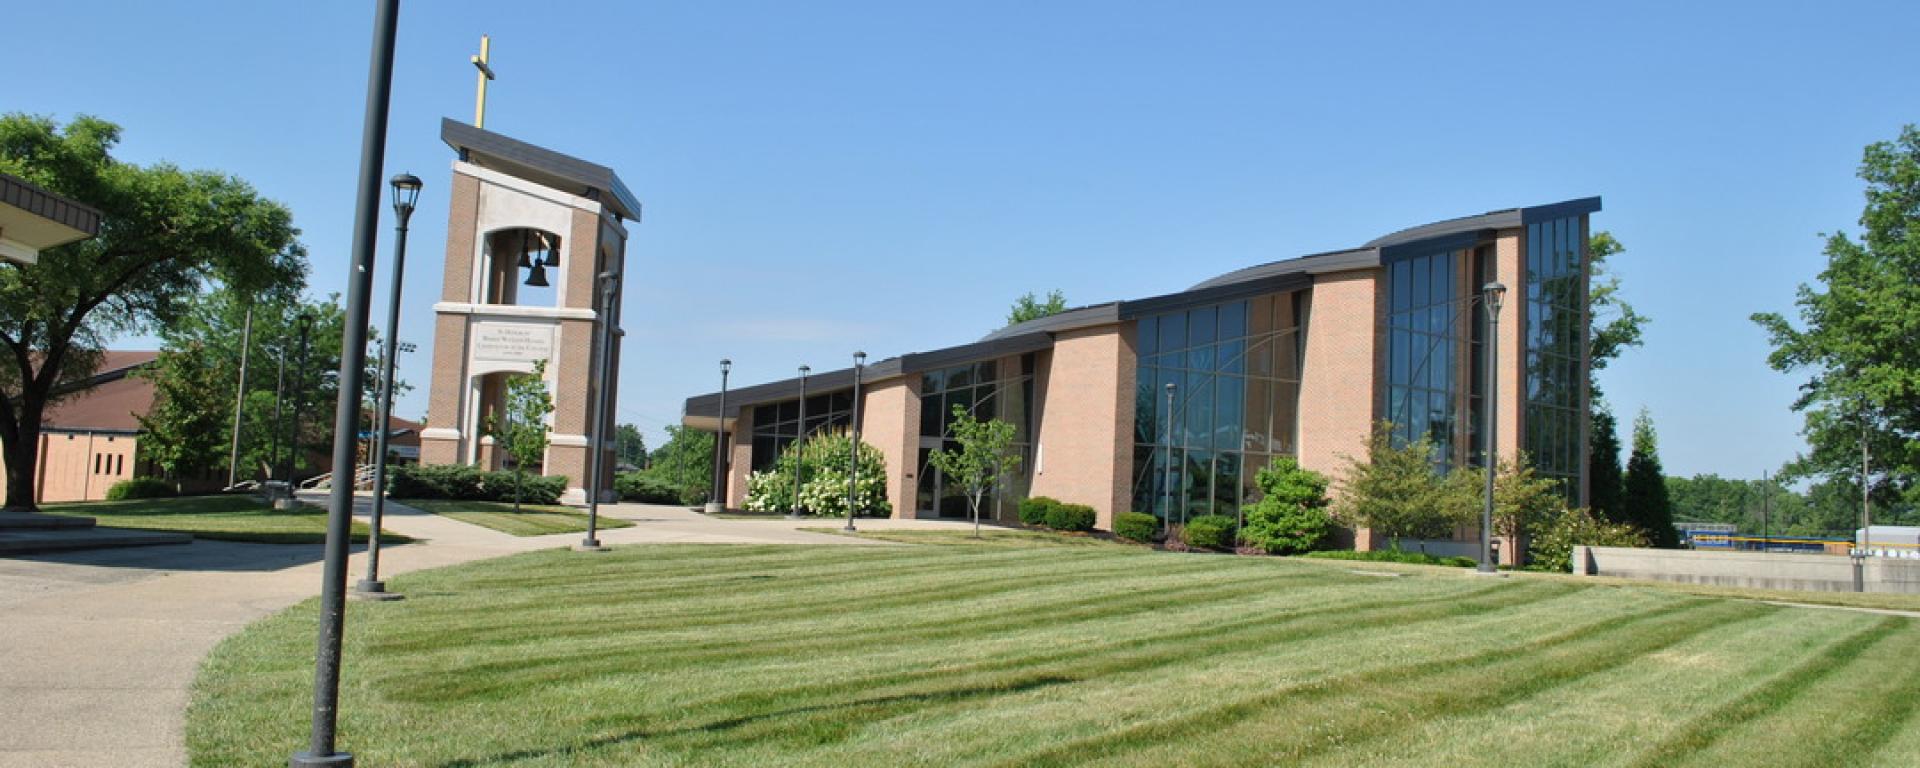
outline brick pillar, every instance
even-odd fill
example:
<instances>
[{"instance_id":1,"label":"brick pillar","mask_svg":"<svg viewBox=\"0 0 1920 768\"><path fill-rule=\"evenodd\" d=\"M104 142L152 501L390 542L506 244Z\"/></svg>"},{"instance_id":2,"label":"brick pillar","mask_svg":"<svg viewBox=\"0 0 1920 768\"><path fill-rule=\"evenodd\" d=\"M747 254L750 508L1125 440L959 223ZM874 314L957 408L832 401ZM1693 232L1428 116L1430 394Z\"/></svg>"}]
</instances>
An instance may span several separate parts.
<instances>
[{"instance_id":1,"label":"brick pillar","mask_svg":"<svg viewBox=\"0 0 1920 768\"><path fill-rule=\"evenodd\" d=\"M1059 333L1046 368L1044 395L1035 441L1040 458L1030 489L1031 496L1049 496L1065 502L1090 505L1096 511L1096 528L1111 530L1113 517L1130 506L1135 385L1137 363L1132 322Z\"/></svg>"},{"instance_id":2,"label":"brick pillar","mask_svg":"<svg viewBox=\"0 0 1920 768\"><path fill-rule=\"evenodd\" d=\"M731 509L744 508L747 490L747 480L752 470L752 446L753 412L751 408L738 408L733 429L727 432L728 442L725 452L728 457L729 465L726 470L726 506Z\"/></svg>"},{"instance_id":3,"label":"brick pillar","mask_svg":"<svg viewBox=\"0 0 1920 768\"><path fill-rule=\"evenodd\" d=\"M912 519L915 515L917 465L919 438L919 374L915 374L862 386L862 440L879 451L885 463L887 496L894 519Z\"/></svg>"},{"instance_id":4,"label":"brick pillar","mask_svg":"<svg viewBox=\"0 0 1920 768\"><path fill-rule=\"evenodd\" d=\"M1364 458L1378 406L1384 306L1379 293L1383 277L1382 270L1368 269L1317 276L1312 292L1306 332L1307 351L1300 378L1298 460L1303 467L1337 479L1344 473L1349 457ZM1373 549L1374 539L1369 530L1355 531L1355 549Z\"/></svg>"}]
</instances>

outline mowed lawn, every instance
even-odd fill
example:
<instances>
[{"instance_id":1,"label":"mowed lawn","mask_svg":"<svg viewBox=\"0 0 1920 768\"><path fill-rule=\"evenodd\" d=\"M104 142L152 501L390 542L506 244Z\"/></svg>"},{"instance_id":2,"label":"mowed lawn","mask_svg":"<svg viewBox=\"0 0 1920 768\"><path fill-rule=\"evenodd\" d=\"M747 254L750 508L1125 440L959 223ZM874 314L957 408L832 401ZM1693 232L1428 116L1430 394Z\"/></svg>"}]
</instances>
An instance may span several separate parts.
<instances>
[{"instance_id":1,"label":"mowed lawn","mask_svg":"<svg viewBox=\"0 0 1920 768\"><path fill-rule=\"evenodd\" d=\"M535 536L586 531L588 518L585 513L567 506L522 504L517 512L512 502L429 500L395 500L399 504L516 536ZM598 529L630 528L631 522L601 515L598 520Z\"/></svg>"},{"instance_id":2,"label":"mowed lawn","mask_svg":"<svg viewBox=\"0 0 1920 768\"><path fill-rule=\"evenodd\" d=\"M1476 578L1448 568L1395 577L1357 571L1351 563L1150 552L1123 546L1039 546L1014 540L975 545L840 547L653 545L589 554L556 549L394 578L406 601L349 608L340 743L367 766L988 766L1071 765L1158 766L1920 766L1920 629L1911 618L1697 597L1651 588L1584 585L1569 578ZM248 628L213 652L196 684L187 733L194 765L278 765L306 744L315 606L310 602Z\"/></svg>"},{"instance_id":3,"label":"mowed lawn","mask_svg":"<svg viewBox=\"0 0 1920 768\"><path fill-rule=\"evenodd\" d=\"M322 508L304 505L289 511L277 511L252 495L210 495L167 498L49 504L41 506L44 512L57 515L93 517L99 527L119 528L188 533L199 539L278 544L309 544L325 542L327 512ZM352 523L352 542L365 542L369 531L366 524L357 520ZM389 531L383 534L382 543L400 543L412 540Z\"/></svg>"}]
</instances>

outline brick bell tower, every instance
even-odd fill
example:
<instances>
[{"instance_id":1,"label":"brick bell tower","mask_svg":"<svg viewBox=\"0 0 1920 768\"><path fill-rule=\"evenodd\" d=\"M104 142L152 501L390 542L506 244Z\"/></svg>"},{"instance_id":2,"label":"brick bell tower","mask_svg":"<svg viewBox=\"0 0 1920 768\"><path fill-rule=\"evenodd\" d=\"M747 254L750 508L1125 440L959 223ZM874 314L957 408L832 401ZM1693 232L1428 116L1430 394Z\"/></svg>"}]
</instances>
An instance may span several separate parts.
<instances>
[{"instance_id":1,"label":"brick bell tower","mask_svg":"<svg viewBox=\"0 0 1920 768\"><path fill-rule=\"evenodd\" d=\"M458 155L452 166L443 291L437 303L428 427L421 434L421 462L428 465L465 464L498 470L502 459L484 432L487 420L503 409L507 376L534 371L536 362L546 360L545 377L556 408L550 417L550 445L538 468L540 475L568 477L566 503L586 503L593 431L604 428L601 499L611 495L613 415L618 392L619 322L628 220L638 221L641 205L611 169L462 123L443 119L442 138ZM600 425L591 423L600 387L609 388ZM609 339L609 355L600 355L601 338Z\"/></svg>"}]
</instances>

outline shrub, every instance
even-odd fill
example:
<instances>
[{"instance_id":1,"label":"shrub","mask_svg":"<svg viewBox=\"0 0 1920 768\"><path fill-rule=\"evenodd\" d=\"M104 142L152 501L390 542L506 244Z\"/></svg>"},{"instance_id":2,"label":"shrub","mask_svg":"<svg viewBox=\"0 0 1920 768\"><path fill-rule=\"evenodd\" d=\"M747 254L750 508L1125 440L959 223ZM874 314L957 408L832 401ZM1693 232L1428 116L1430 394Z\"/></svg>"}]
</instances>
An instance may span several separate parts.
<instances>
[{"instance_id":1,"label":"shrub","mask_svg":"<svg viewBox=\"0 0 1920 768\"><path fill-rule=\"evenodd\" d=\"M1062 503L1057 500L1043 495L1021 500L1018 505L1018 514L1022 523L1029 526L1046 526L1049 514Z\"/></svg>"},{"instance_id":2,"label":"shrub","mask_svg":"<svg viewBox=\"0 0 1920 768\"><path fill-rule=\"evenodd\" d=\"M623 501L654 504L682 504L679 491L664 479L645 471L636 471L618 474L615 479L615 490Z\"/></svg>"},{"instance_id":3,"label":"shrub","mask_svg":"<svg viewBox=\"0 0 1920 768\"><path fill-rule=\"evenodd\" d=\"M1308 552L1301 556L1319 559L1327 559L1433 565L1457 567L1475 567L1479 564L1472 558L1460 556L1439 556L1418 552L1410 552L1393 549L1361 552L1350 550L1332 550Z\"/></svg>"},{"instance_id":4,"label":"shrub","mask_svg":"<svg viewBox=\"0 0 1920 768\"><path fill-rule=\"evenodd\" d=\"M509 471L481 473L481 491L483 500L506 502L513 502L517 493L519 503L551 505L558 503L567 486L567 478L563 476L543 476L530 473L519 474Z\"/></svg>"},{"instance_id":5,"label":"shrub","mask_svg":"<svg viewBox=\"0 0 1920 768\"><path fill-rule=\"evenodd\" d=\"M1125 512L1116 516L1113 525L1115 536L1138 542L1147 543L1152 541L1159 528L1159 519L1150 514L1137 512Z\"/></svg>"},{"instance_id":6,"label":"shrub","mask_svg":"<svg viewBox=\"0 0 1920 768\"><path fill-rule=\"evenodd\" d=\"M1092 531L1096 520L1095 511L1088 505L1059 503L1047 512L1045 525L1057 531L1074 532Z\"/></svg>"},{"instance_id":7,"label":"shrub","mask_svg":"<svg viewBox=\"0 0 1920 768\"><path fill-rule=\"evenodd\" d=\"M1235 521L1231 517L1210 514L1189 519L1183 529L1184 542L1192 549L1225 550L1234 544Z\"/></svg>"},{"instance_id":8,"label":"shrub","mask_svg":"<svg viewBox=\"0 0 1920 768\"><path fill-rule=\"evenodd\" d=\"M786 511L796 460L804 473L798 496L799 506L805 514L843 518L847 514L848 492L848 458L853 449L850 437L842 431L833 433L817 433L790 445L781 455L772 469L757 479L750 475L745 508L756 511ZM885 459L874 446L863 442L859 447L856 473L855 501L857 513L884 517L891 514L891 504L887 499Z\"/></svg>"},{"instance_id":9,"label":"shrub","mask_svg":"<svg viewBox=\"0 0 1920 768\"><path fill-rule=\"evenodd\" d=\"M171 497L175 495L174 486L159 478L149 477L136 477L114 483L106 492L106 499L113 501L136 499Z\"/></svg>"},{"instance_id":10,"label":"shrub","mask_svg":"<svg viewBox=\"0 0 1920 768\"><path fill-rule=\"evenodd\" d=\"M473 466L455 464L451 465L399 465L390 468L386 495L392 498L475 500L484 498L481 486L481 472Z\"/></svg>"},{"instance_id":11,"label":"shrub","mask_svg":"<svg viewBox=\"0 0 1920 768\"><path fill-rule=\"evenodd\" d=\"M1585 509L1565 509L1552 516L1548 521L1535 528L1528 546L1529 568L1538 570L1571 571L1571 557L1575 546L1600 546L1645 547L1650 545L1647 537L1630 523L1611 523L1601 520Z\"/></svg>"},{"instance_id":12,"label":"shrub","mask_svg":"<svg viewBox=\"0 0 1920 768\"><path fill-rule=\"evenodd\" d=\"M793 503L793 478L791 472L782 472L775 470L750 473L747 479L747 487L744 503L744 508L751 511L772 512L785 512Z\"/></svg>"},{"instance_id":13,"label":"shrub","mask_svg":"<svg viewBox=\"0 0 1920 768\"><path fill-rule=\"evenodd\" d=\"M1327 539L1333 528L1327 495L1328 480L1318 473L1301 468L1293 457L1275 457L1269 466L1258 471L1254 480L1263 495L1259 501L1243 508L1245 520L1241 533L1242 540L1271 554L1290 554L1314 549Z\"/></svg>"}]
</instances>

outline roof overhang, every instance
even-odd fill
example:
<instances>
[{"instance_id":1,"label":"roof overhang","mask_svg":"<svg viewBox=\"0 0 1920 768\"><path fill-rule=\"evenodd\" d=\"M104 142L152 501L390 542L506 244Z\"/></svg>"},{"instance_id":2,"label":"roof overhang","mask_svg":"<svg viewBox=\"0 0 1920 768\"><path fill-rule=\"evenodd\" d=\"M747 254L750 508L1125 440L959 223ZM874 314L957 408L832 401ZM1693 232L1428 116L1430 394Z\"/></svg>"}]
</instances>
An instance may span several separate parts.
<instances>
[{"instance_id":1,"label":"roof overhang","mask_svg":"<svg viewBox=\"0 0 1920 768\"><path fill-rule=\"evenodd\" d=\"M442 140L460 154L462 160L534 183L600 202L621 217L639 220L641 204L612 170L606 167L450 119L442 118Z\"/></svg>"},{"instance_id":2,"label":"roof overhang","mask_svg":"<svg viewBox=\"0 0 1920 768\"><path fill-rule=\"evenodd\" d=\"M89 238L98 234L101 216L95 209L54 194L16 177L0 174L0 258L29 264L36 263L41 250Z\"/></svg>"}]
</instances>

